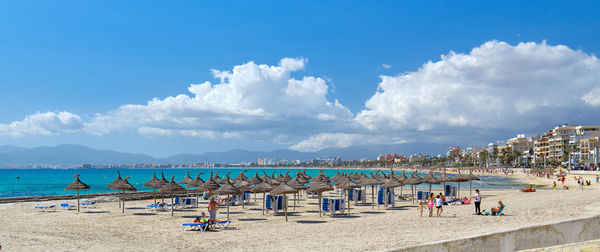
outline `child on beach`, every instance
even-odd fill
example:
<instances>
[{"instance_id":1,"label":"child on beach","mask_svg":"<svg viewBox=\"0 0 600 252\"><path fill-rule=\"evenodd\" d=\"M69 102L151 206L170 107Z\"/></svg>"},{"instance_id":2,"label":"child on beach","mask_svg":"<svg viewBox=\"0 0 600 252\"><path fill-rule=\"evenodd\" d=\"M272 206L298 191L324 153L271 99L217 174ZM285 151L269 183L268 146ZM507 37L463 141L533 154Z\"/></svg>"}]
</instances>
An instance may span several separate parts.
<instances>
[{"instance_id":1,"label":"child on beach","mask_svg":"<svg viewBox=\"0 0 600 252\"><path fill-rule=\"evenodd\" d=\"M429 217L432 217L434 202L434 195L435 194L431 193L428 199L427 204L429 211Z\"/></svg>"},{"instance_id":2,"label":"child on beach","mask_svg":"<svg viewBox=\"0 0 600 252\"><path fill-rule=\"evenodd\" d=\"M437 217L441 217L441 215L443 211L442 200L440 196L441 195L438 195L435 201L435 203L437 210Z\"/></svg>"},{"instance_id":3,"label":"child on beach","mask_svg":"<svg viewBox=\"0 0 600 252\"><path fill-rule=\"evenodd\" d=\"M423 217L423 211L425 207L425 203L424 201L420 201L419 204L418 212L419 210L420 212L420 216Z\"/></svg>"},{"instance_id":4,"label":"child on beach","mask_svg":"<svg viewBox=\"0 0 600 252\"><path fill-rule=\"evenodd\" d=\"M555 181L553 183L553 190L556 190L557 189L557 185Z\"/></svg>"}]
</instances>

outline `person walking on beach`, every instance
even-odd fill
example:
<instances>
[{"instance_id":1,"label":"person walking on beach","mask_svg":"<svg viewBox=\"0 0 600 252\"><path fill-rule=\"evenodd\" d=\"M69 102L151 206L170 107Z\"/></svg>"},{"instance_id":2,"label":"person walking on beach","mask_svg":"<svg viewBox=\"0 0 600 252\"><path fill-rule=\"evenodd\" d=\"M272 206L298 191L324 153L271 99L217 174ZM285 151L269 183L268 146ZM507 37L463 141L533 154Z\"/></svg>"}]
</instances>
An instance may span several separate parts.
<instances>
[{"instance_id":1,"label":"person walking on beach","mask_svg":"<svg viewBox=\"0 0 600 252\"><path fill-rule=\"evenodd\" d=\"M438 195L435 201L435 203L437 210L437 217L441 217L441 215L443 211L442 200L440 196L441 195Z\"/></svg>"},{"instance_id":2,"label":"person walking on beach","mask_svg":"<svg viewBox=\"0 0 600 252\"><path fill-rule=\"evenodd\" d=\"M427 203L427 204L429 211L429 217L432 217L434 202L434 195L432 192L429 196Z\"/></svg>"},{"instance_id":3,"label":"person walking on beach","mask_svg":"<svg viewBox=\"0 0 600 252\"><path fill-rule=\"evenodd\" d=\"M557 189L557 185L555 181L553 183L553 190L556 190Z\"/></svg>"},{"instance_id":4,"label":"person walking on beach","mask_svg":"<svg viewBox=\"0 0 600 252\"><path fill-rule=\"evenodd\" d=\"M208 205L209 217L209 226L211 230L214 229L214 226L216 222L216 218L217 210L218 210L220 206L219 205L214 199L214 197L211 197L211 198Z\"/></svg>"},{"instance_id":5,"label":"person walking on beach","mask_svg":"<svg viewBox=\"0 0 600 252\"><path fill-rule=\"evenodd\" d=\"M474 197L475 211L475 212L477 215L481 215L481 211L480 207L481 203L481 197L482 199L479 189L475 189L476 193Z\"/></svg>"}]
</instances>

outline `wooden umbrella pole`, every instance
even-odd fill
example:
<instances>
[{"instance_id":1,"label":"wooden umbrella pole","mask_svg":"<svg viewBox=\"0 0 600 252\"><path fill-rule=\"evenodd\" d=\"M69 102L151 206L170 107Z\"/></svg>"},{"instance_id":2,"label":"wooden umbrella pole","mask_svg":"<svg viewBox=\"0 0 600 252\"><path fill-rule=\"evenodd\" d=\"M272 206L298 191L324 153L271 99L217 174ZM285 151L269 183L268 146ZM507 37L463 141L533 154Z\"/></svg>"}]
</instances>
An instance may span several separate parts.
<instances>
[{"instance_id":1,"label":"wooden umbrella pole","mask_svg":"<svg viewBox=\"0 0 600 252\"><path fill-rule=\"evenodd\" d=\"M156 190L154 187L153 189L154 203L156 206L157 202L156 194Z\"/></svg>"},{"instance_id":2,"label":"wooden umbrella pole","mask_svg":"<svg viewBox=\"0 0 600 252\"><path fill-rule=\"evenodd\" d=\"M79 193L79 189L77 189L77 208L78 212L80 212L80 208Z\"/></svg>"},{"instance_id":3,"label":"wooden umbrella pole","mask_svg":"<svg viewBox=\"0 0 600 252\"><path fill-rule=\"evenodd\" d=\"M350 203L349 192L350 188L349 187L347 196L348 200L348 212L350 212Z\"/></svg>"},{"instance_id":4,"label":"wooden umbrella pole","mask_svg":"<svg viewBox=\"0 0 600 252\"><path fill-rule=\"evenodd\" d=\"M470 187L469 185L470 189L470 194L468 195L472 196L472 180L470 180L469 183Z\"/></svg>"},{"instance_id":5,"label":"wooden umbrella pole","mask_svg":"<svg viewBox=\"0 0 600 252\"><path fill-rule=\"evenodd\" d=\"M375 204L374 201L374 185L372 185L372 208L374 209Z\"/></svg>"},{"instance_id":6,"label":"wooden umbrella pole","mask_svg":"<svg viewBox=\"0 0 600 252\"><path fill-rule=\"evenodd\" d=\"M265 205L266 201L265 203L266 199L265 200L266 196L266 193L263 193L263 207L262 212L264 216L265 212Z\"/></svg>"},{"instance_id":7,"label":"wooden umbrella pole","mask_svg":"<svg viewBox=\"0 0 600 252\"><path fill-rule=\"evenodd\" d=\"M230 203L231 203L229 199L230 199L230 195L228 193L227 197L228 201L227 202L227 220L229 220L229 215Z\"/></svg>"},{"instance_id":8,"label":"wooden umbrella pole","mask_svg":"<svg viewBox=\"0 0 600 252\"><path fill-rule=\"evenodd\" d=\"M322 217L321 210L321 196L322 198L321 194L323 193L319 192L318 191L318 195L319 197L318 202L319 216Z\"/></svg>"},{"instance_id":9,"label":"wooden umbrella pole","mask_svg":"<svg viewBox=\"0 0 600 252\"><path fill-rule=\"evenodd\" d=\"M241 197L242 203L243 210L245 208L244 205L245 198L245 194L244 195L243 191Z\"/></svg>"},{"instance_id":10,"label":"wooden umbrella pole","mask_svg":"<svg viewBox=\"0 0 600 252\"><path fill-rule=\"evenodd\" d=\"M121 199L122 198L118 197L119 208L121 208ZM121 194L121 190L118 190L118 194Z\"/></svg>"},{"instance_id":11,"label":"wooden umbrella pole","mask_svg":"<svg viewBox=\"0 0 600 252\"><path fill-rule=\"evenodd\" d=\"M296 207L296 195L298 194L294 193L294 206L293 210L296 211L295 209Z\"/></svg>"},{"instance_id":12,"label":"wooden umbrella pole","mask_svg":"<svg viewBox=\"0 0 600 252\"><path fill-rule=\"evenodd\" d=\"M124 213L125 207L125 201L123 197L124 196L122 193L122 213Z\"/></svg>"},{"instance_id":13,"label":"wooden umbrella pole","mask_svg":"<svg viewBox=\"0 0 600 252\"><path fill-rule=\"evenodd\" d=\"M460 180L458 183L458 198L460 198Z\"/></svg>"},{"instance_id":14,"label":"wooden umbrella pole","mask_svg":"<svg viewBox=\"0 0 600 252\"><path fill-rule=\"evenodd\" d=\"M283 197L284 201L285 213L286 222L288 221L287 206L287 200L285 192L284 194L284 199Z\"/></svg>"},{"instance_id":15,"label":"wooden umbrella pole","mask_svg":"<svg viewBox=\"0 0 600 252\"><path fill-rule=\"evenodd\" d=\"M174 216L174 194L172 194L172 205L171 203L172 211L172 216ZM164 203L164 200L163 201Z\"/></svg>"}]
</instances>

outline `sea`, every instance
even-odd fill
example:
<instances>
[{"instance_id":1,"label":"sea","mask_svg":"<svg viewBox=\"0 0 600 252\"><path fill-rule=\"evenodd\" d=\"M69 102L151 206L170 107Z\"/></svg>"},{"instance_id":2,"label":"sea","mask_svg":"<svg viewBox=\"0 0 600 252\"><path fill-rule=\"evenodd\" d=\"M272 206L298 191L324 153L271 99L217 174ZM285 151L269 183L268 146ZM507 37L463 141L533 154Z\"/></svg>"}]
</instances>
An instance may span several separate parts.
<instances>
[{"instance_id":1,"label":"sea","mask_svg":"<svg viewBox=\"0 0 600 252\"><path fill-rule=\"evenodd\" d=\"M221 178L225 178L226 173L230 173L230 178L237 177L243 170L246 177L253 177L257 173L261 176L266 172L269 176L275 172L276 177L280 173L284 174L289 171L291 176L295 177L297 172L305 169L275 168L253 168L249 169L223 168L207 168L179 169L175 168L163 169L115 168L91 169L78 169L0 169L0 197L20 197L73 194L74 192L65 190L65 187L74 181L75 175L80 174L80 180L90 186L89 190L81 191L82 194L91 193L104 193L117 192L106 187L117 177L117 170L121 173L121 178L131 177L128 181L139 191L152 191L152 189L142 185L152 177L154 172L160 180L162 171L168 181L174 176L176 182L185 178L189 171L190 177L195 178L198 173L203 173L199 176L204 180L209 179L211 170L218 173ZM472 188L493 189L521 188L525 186L518 180L506 177L478 175L482 180L472 182ZM339 172L364 172L369 176L369 170L357 169L339 169ZM306 173L312 177L320 173L321 169L306 169ZM336 169L324 169L324 174L333 177L336 173ZM469 189L469 182L461 183L461 189ZM421 184L416 188L428 188L429 184ZM433 185L432 188L441 189L442 185ZM423 176L427 173L420 170L419 175ZM410 176L411 172L407 171L405 176ZM390 171L389 169L384 171L387 175ZM458 184L449 181L448 184ZM436 173L436 177L441 175ZM394 172L398 174L399 170Z\"/></svg>"}]
</instances>

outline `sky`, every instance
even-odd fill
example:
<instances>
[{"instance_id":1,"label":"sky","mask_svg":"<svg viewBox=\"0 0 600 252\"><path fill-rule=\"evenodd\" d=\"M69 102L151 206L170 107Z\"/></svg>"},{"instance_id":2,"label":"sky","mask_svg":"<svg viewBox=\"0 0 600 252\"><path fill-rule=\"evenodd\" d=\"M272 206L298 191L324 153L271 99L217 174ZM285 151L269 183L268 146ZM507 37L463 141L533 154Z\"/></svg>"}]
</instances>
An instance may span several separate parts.
<instances>
[{"instance_id":1,"label":"sky","mask_svg":"<svg viewBox=\"0 0 600 252\"><path fill-rule=\"evenodd\" d=\"M433 1L380 1L375 3L360 1L220 1L212 2L190 1L1 1L0 7L0 143L27 147L81 144L95 148L145 154L161 157L182 153L200 153L235 149L262 150L288 149L306 151L366 145L423 143L475 146L506 139L521 133L535 135L560 124L600 124L600 62L596 56L600 50L600 4L596 1Z\"/></svg>"}]
</instances>

